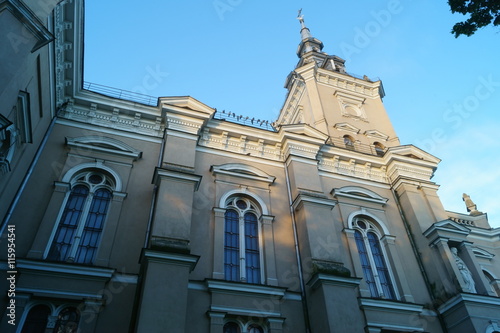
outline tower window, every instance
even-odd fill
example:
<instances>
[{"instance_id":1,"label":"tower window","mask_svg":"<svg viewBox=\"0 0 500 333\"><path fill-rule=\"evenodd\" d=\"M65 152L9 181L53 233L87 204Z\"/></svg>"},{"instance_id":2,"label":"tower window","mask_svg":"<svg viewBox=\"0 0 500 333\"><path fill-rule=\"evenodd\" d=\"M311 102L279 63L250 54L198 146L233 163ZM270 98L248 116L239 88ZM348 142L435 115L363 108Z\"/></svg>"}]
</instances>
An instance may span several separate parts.
<instances>
[{"instance_id":1,"label":"tower window","mask_svg":"<svg viewBox=\"0 0 500 333\"><path fill-rule=\"evenodd\" d=\"M379 156L383 156L385 153L385 147L381 143L377 142L374 143L374 148L377 155Z\"/></svg>"},{"instance_id":2,"label":"tower window","mask_svg":"<svg viewBox=\"0 0 500 333\"><path fill-rule=\"evenodd\" d=\"M354 150L354 140L351 136L347 135L346 134L343 138L345 146L347 149Z\"/></svg>"}]
</instances>

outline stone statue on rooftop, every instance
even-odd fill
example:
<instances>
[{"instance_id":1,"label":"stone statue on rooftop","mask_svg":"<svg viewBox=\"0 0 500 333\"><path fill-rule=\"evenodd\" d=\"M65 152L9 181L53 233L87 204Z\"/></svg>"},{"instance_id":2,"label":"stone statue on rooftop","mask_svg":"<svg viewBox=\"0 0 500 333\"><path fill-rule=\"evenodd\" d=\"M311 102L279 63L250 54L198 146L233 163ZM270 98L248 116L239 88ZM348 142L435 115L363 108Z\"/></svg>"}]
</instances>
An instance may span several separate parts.
<instances>
[{"instance_id":1,"label":"stone statue on rooftop","mask_svg":"<svg viewBox=\"0 0 500 333\"><path fill-rule=\"evenodd\" d=\"M482 214L483 213L477 210L477 206L472 200L469 195L468 195L465 193L463 193L463 201L464 201L467 208L467 211L470 212L470 215L474 215L473 216Z\"/></svg>"}]
</instances>

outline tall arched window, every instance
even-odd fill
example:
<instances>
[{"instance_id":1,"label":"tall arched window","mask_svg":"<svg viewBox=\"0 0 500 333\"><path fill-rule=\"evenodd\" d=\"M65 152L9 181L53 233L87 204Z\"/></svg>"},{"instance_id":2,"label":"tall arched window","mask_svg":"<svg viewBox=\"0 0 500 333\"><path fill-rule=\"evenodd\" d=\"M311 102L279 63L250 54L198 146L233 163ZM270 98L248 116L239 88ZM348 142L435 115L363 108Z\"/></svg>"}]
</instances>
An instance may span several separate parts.
<instances>
[{"instance_id":1,"label":"tall arched window","mask_svg":"<svg viewBox=\"0 0 500 333\"><path fill-rule=\"evenodd\" d=\"M245 281L251 283L261 283L261 272L258 217L260 214L255 205L248 199L244 197L232 197L226 202L225 223L224 258L224 269L225 279L231 281Z\"/></svg>"},{"instance_id":2,"label":"tall arched window","mask_svg":"<svg viewBox=\"0 0 500 333\"><path fill-rule=\"evenodd\" d=\"M353 222L354 235L362 267L364 277L372 297L392 299L396 299L395 293L387 262L380 244L379 232L376 226L370 221L364 218L356 217Z\"/></svg>"},{"instance_id":3,"label":"tall arched window","mask_svg":"<svg viewBox=\"0 0 500 333\"><path fill-rule=\"evenodd\" d=\"M111 199L114 186L114 182L113 177L104 172L93 170L86 170L76 175L71 182L72 189L68 196L50 247L47 257L48 260L65 261L89 264L93 263Z\"/></svg>"},{"instance_id":4,"label":"tall arched window","mask_svg":"<svg viewBox=\"0 0 500 333\"><path fill-rule=\"evenodd\" d=\"M48 316L50 315L51 311L49 307L45 305L39 305L35 306L31 308L24 322L23 329L22 327L21 333L43 333L46 331L48 320Z\"/></svg>"}]
</instances>

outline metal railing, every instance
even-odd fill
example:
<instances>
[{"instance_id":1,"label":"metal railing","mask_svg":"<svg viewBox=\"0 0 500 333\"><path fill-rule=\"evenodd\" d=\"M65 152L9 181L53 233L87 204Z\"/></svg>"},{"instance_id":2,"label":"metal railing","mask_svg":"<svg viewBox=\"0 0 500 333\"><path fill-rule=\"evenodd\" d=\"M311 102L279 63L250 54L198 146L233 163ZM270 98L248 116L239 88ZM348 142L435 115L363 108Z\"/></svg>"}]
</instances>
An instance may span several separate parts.
<instances>
[{"instance_id":1,"label":"metal railing","mask_svg":"<svg viewBox=\"0 0 500 333\"><path fill-rule=\"evenodd\" d=\"M220 111L216 110L216 111L213 117L214 119L223 120L243 125L266 130L276 132L276 130L270 121L266 120L256 119L258 118L248 116L238 115L232 112L224 111L226 110Z\"/></svg>"},{"instance_id":2,"label":"metal railing","mask_svg":"<svg viewBox=\"0 0 500 333\"><path fill-rule=\"evenodd\" d=\"M88 82L84 81L83 85L83 89L104 95L110 97L114 98L121 99L146 105L151 106L158 106L158 97L143 94L102 85Z\"/></svg>"},{"instance_id":3,"label":"metal railing","mask_svg":"<svg viewBox=\"0 0 500 333\"><path fill-rule=\"evenodd\" d=\"M346 144L343 138L330 138L327 143L331 145L339 148L357 152L365 154L379 156L383 156L387 150L387 149L378 148L373 145L362 144L357 142L353 142L352 144Z\"/></svg>"}]
</instances>

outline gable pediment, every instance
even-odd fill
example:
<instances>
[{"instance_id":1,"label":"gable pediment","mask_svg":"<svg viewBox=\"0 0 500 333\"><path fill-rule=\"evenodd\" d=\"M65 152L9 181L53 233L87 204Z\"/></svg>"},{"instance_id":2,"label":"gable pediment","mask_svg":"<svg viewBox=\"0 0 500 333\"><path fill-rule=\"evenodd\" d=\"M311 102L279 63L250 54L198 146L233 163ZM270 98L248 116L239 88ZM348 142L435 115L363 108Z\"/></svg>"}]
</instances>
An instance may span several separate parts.
<instances>
[{"instance_id":1,"label":"gable pediment","mask_svg":"<svg viewBox=\"0 0 500 333\"><path fill-rule=\"evenodd\" d=\"M405 145L403 146L391 147L387 150L393 155L400 156L422 161L432 162L438 164L441 160L434 156L415 146L411 145Z\"/></svg>"},{"instance_id":2,"label":"gable pediment","mask_svg":"<svg viewBox=\"0 0 500 333\"><path fill-rule=\"evenodd\" d=\"M425 231L424 231L423 235L428 238L442 237L447 238L458 240L464 240L470 232L470 229L454 221L448 219L441 221L435 223Z\"/></svg>"},{"instance_id":3,"label":"gable pediment","mask_svg":"<svg viewBox=\"0 0 500 333\"><path fill-rule=\"evenodd\" d=\"M66 144L70 147L79 148L83 148L90 151L94 150L99 152L104 153L119 155L132 158L136 160L142 157L142 152L123 142L119 140L112 138L101 136L82 136L84 137L71 138L67 137L65 138Z\"/></svg>"},{"instance_id":4,"label":"gable pediment","mask_svg":"<svg viewBox=\"0 0 500 333\"><path fill-rule=\"evenodd\" d=\"M360 129L350 124L346 123L338 123L334 125L335 130L336 129L341 130L357 134L360 132Z\"/></svg>"},{"instance_id":5,"label":"gable pediment","mask_svg":"<svg viewBox=\"0 0 500 333\"><path fill-rule=\"evenodd\" d=\"M372 138L376 138L382 140L386 140L390 137L389 136L377 130L368 130L364 132L365 135Z\"/></svg>"}]
</instances>

